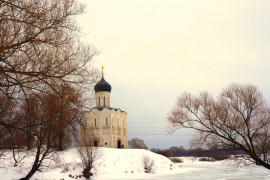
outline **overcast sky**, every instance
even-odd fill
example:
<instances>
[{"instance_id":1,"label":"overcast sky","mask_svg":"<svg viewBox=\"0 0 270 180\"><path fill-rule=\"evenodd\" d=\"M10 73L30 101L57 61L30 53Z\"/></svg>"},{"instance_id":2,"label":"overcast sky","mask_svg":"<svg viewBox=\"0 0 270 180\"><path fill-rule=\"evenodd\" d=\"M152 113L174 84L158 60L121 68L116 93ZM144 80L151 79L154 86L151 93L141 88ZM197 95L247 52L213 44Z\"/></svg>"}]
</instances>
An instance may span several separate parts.
<instances>
[{"instance_id":1,"label":"overcast sky","mask_svg":"<svg viewBox=\"0 0 270 180\"><path fill-rule=\"evenodd\" d=\"M83 40L87 43L94 45L101 53L94 58L94 66L99 68L104 65L105 79L112 85L111 100L111 107L120 108L128 113L128 138L138 137L144 140L149 147L167 148L173 145L188 147L192 132L187 130L179 130L173 135L166 135L166 119L168 114L179 96L186 91L196 94L201 91L207 91L217 96L221 90L232 82L241 83L249 83L255 85L263 92L266 99L270 103L270 80L269 76L270 62L270 0L252 0L186 0L82 0L87 6L86 13L79 18L79 23L84 33Z\"/></svg>"}]
</instances>

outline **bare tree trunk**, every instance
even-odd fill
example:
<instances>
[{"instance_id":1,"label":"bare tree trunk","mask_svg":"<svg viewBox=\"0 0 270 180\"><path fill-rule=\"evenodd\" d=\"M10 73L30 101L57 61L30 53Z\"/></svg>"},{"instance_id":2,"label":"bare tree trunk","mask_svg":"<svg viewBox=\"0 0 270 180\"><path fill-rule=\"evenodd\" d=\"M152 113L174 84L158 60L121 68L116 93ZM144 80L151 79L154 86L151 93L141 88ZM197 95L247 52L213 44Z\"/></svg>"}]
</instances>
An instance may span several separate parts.
<instances>
[{"instance_id":1,"label":"bare tree trunk","mask_svg":"<svg viewBox=\"0 0 270 180\"><path fill-rule=\"evenodd\" d=\"M27 134L27 150L30 150L32 146L32 137L30 131L29 123L28 121Z\"/></svg>"},{"instance_id":2,"label":"bare tree trunk","mask_svg":"<svg viewBox=\"0 0 270 180\"><path fill-rule=\"evenodd\" d=\"M255 159L257 165L260 165L264 167L265 168L270 170L270 164L267 163L259 158L255 158L257 159L253 158Z\"/></svg>"},{"instance_id":3,"label":"bare tree trunk","mask_svg":"<svg viewBox=\"0 0 270 180\"><path fill-rule=\"evenodd\" d=\"M58 132L59 130L58 137L57 148L59 151L63 151L64 150L63 146L64 140L64 132L66 128L65 120L63 116L64 107L66 107L63 104L64 99L63 98L62 96L60 97L61 103L60 115L58 125L59 123L59 127ZM63 94L63 89L62 92Z\"/></svg>"},{"instance_id":4,"label":"bare tree trunk","mask_svg":"<svg viewBox=\"0 0 270 180\"><path fill-rule=\"evenodd\" d=\"M58 141L58 149L59 151L63 151L64 150L63 146L64 132L61 128L59 131L61 132L59 132Z\"/></svg>"},{"instance_id":5,"label":"bare tree trunk","mask_svg":"<svg viewBox=\"0 0 270 180\"><path fill-rule=\"evenodd\" d=\"M92 169L88 168L85 168L83 172L82 172L85 178L87 179L91 178L89 177L93 175L92 174L90 171Z\"/></svg>"},{"instance_id":6,"label":"bare tree trunk","mask_svg":"<svg viewBox=\"0 0 270 180\"><path fill-rule=\"evenodd\" d=\"M25 177L20 179L21 180L27 180L31 178L39 168L41 164L39 159L40 157L41 151L41 147L40 145L37 149L36 156L35 155L35 160L30 171L29 172Z\"/></svg>"}]
</instances>

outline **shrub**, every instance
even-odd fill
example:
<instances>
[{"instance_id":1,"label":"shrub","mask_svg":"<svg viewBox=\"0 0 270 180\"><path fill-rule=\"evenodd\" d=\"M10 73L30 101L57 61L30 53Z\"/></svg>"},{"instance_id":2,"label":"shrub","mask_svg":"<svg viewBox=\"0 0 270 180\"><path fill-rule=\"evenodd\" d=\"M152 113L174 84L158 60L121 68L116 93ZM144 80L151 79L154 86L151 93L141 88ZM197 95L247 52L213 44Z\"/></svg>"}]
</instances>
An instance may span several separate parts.
<instances>
[{"instance_id":1,"label":"shrub","mask_svg":"<svg viewBox=\"0 0 270 180\"><path fill-rule=\"evenodd\" d=\"M222 160L229 159L229 156L227 155L213 155L212 158L219 161Z\"/></svg>"},{"instance_id":2,"label":"shrub","mask_svg":"<svg viewBox=\"0 0 270 180\"><path fill-rule=\"evenodd\" d=\"M64 165L63 164L63 168L61 172L61 173L65 173L69 171L70 171L69 166L67 163Z\"/></svg>"},{"instance_id":3,"label":"shrub","mask_svg":"<svg viewBox=\"0 0 270 180\"><path fill-rule=\"evenodd\" d=\"M149 156L144 156L143 159L142 159L145 171L145 173L153 173L153 169L154 165L155 165L154 160L150 159Z\"/></svg>"},{"instance_id":4,"label":"shrub","mask_svg":"<svg viewBox=\"0 0 270 180\"><path fill-rule=\"evenodd\" d=\"M129 149L144 149L148 150L148 147L147 146L142 139L136 138L134 138L128 141L128 145Z\"/></svg>"},{"instance_id":5,"label":"shrub","mask_svg":"<svg viewBox=\"0 0 270 180\"><path fill-rule=\"evenodd\" d=\"M169 158L172 162L177 163L183 163L183 160L180 158L172 157L170 158Z\"/></svg>"},{"instance_id":6,"label":"shrub","mask_svg":"<svg viewBox=\"0 0 270 180\"><path fill-rule=\"evenodd\" d=\"M212 158L208 157L203 157L199 158L199 161L206 161L212 162L216 161Z\"/></svg>"}]
</instances>

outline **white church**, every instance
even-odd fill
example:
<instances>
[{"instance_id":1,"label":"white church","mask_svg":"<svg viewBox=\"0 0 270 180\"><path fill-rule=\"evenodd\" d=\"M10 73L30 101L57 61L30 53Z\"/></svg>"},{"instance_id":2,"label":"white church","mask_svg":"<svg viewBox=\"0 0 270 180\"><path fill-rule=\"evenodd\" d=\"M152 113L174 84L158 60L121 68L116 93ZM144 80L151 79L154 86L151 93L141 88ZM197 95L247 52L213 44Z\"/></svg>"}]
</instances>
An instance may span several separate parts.
<instances>
[{"instance_id":1,"label":"white church","mask_svg":"<svg viewBox=\"0 0 270 180\"><path fill-rule=\"evenodd\" d=\"M117 148L128 148L127 133L127 113L118 108L114 108L110 107L110 103L111 85L104 80L103 65L102 68L102 77L100 81L94 86L96 106L89 111L84 113L84 122L86 127L93 135L92 142L94 146L104 147Z\"/></svg>"}]
</instances>

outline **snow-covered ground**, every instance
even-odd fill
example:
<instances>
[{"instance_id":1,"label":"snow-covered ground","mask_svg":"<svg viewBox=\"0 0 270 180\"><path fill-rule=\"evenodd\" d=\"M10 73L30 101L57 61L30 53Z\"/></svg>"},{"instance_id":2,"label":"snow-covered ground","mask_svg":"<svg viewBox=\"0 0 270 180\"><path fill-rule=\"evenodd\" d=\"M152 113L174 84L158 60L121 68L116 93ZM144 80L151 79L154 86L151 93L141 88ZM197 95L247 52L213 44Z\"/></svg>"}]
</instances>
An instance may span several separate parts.
<instances>
[{"instance_id":1,"label":"snow-covered ground","mask_svg":"<svg viewBox=\"0 0 270 180\"><path fill-rule=\"evenodd\" d=\"M198 159L189 157L187 158L181 158L185 162L182 163L182 167L179 171L179 173L174 174L170 176L164 176L162 175L155 177L155 180L180 180L178 179L185 180L270 180L270 171L262 167L254 165L246 166L239 166L237 169L235 163L227 161L205 162L198 161Z\"/></svg>"},{"instance_id":2,"label":"snow-covered ground","mask_svg":"<svg viewBox=\"0 0 270 180\"><path fill-rule=\"evenodd\" d=\"M151 152L146 150L134 149L123 149L103 148L99 148L100 153L101 157L96 163L96 168L92 171L94 175L94 180L95 178L102 179L118 178L120 177L125 179L135 177L146 177L154 174L145 173L143 159L147 158L151 161L154 160L154 165L152 171L155 174L164 174L169 173L176 169L179 169L180 165L172 163L169 159L165 157ZM71 179L85 179L84 177L78 178L82 173L83 168L81 162L77 149L74 148L63 152L58 153L54 158L54 161L48 161L44 164L50 166L50 168L46 167L43 167L40 172L36 172L31 179L38 179L58 180L62 179L62 178L66 180ZM0 162L0 180L4 180L17 179L24 177L27 173L31 167L31 159L33 162L33 158L27 158L17 167L12 167L12 161L10 158L6 158L6 160Z\"/></svg>"},{"instance_id":3,"label":"snow-covered ground","mask_svg":"<svg viewBox=\"0 0 270 180\"><path fill-rule=\"evenodd\" d=\"M93 170L94 176L92 179L97 180L139 179L154 179L158 180L165 179L220 179L224 180L241 179L247 179L251 180L256 179L270 179L270 171L258 166L240 167L236 172L226 161L212 162L201 162L192 158L181 158L185 162L181 163L173 163L165 157L158 155L146 150L132 149L122 149L100 148L102 156L96 164L97 168ZM76 149L71 149L64 152L58 153L54 162L50 161L50 168L44 167L30 179L47 180L59 180L84 179L84 177L79 177L82 173L82 167L80 159ZM0 180L7 180L18 179L25 176L30 167L30 158L26 158L18 167L12 167L11 160L6 159L5 161L0 161ZM153 173L145 173L143 159L147 158L154 161Z\"/></svg>"}]
</instances>

